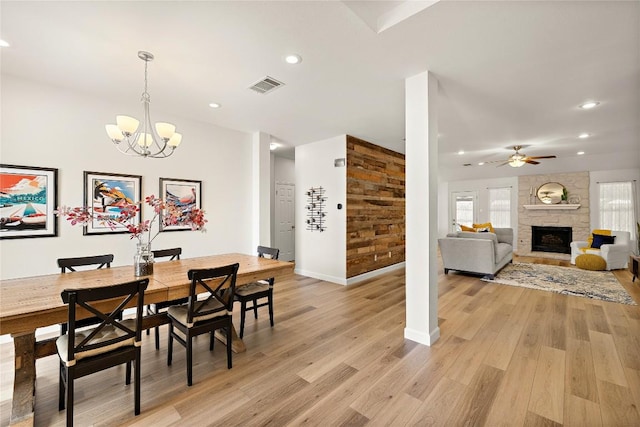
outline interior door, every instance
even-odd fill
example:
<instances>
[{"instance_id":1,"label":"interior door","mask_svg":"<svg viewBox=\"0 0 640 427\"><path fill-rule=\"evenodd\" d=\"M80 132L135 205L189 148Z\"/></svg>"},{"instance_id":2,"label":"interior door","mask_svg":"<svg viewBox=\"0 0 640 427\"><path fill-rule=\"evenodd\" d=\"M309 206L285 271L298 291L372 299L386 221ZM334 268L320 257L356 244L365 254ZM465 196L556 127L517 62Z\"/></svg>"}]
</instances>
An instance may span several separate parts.
<instances>
[{"instance_id":1,"label":"interior door","mask_svg":"<svg viewBox=\"0 0 640 427\"><path fill-rule=\"evenodd\" d=\"M295 256L295 239L294 206L294 192L295 186L292 184L284 184L276 183L276 196L275 219L276 223L275 240L275 247L280 250L279 259L285 261L293 261Z\"/></svg>"},{"instance_id":2,"label":"interior door","mask_svg":"<svg viewBox=\"0 0 640 427\"><path fill-rule=\"evenodd\" d=\"M463 192L451 192L450 197L450 210L452 219L450 225L450 232L455 232L457 229L457 224L463 225L471 227L473 223L477 223L477 201L478 199L477 192L473 191L467 191Z\"/></svg>"}]
</instances>

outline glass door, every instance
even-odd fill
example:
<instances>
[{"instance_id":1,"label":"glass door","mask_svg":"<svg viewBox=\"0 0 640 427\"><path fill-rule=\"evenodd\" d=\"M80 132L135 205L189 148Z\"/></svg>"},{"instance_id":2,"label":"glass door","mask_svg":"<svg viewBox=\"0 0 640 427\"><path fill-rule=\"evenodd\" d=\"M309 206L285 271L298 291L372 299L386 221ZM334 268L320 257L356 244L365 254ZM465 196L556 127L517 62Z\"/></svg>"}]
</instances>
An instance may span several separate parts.
<instances>
[{"instance_id":1,"label":"glass door","mask_svg":"<svg viewBox=\"0 0 640 427\"><path fill-rule=\"evenodd\" d=\"M458 225L463 225L471 227L473 223L477 223L477 201L478 199L477 192L473 191L467 191L463 192L451 192L450 197L450 210L452 219L450 225L450 231L454 232L458 230Z\"/></svg>"}]
</instances>

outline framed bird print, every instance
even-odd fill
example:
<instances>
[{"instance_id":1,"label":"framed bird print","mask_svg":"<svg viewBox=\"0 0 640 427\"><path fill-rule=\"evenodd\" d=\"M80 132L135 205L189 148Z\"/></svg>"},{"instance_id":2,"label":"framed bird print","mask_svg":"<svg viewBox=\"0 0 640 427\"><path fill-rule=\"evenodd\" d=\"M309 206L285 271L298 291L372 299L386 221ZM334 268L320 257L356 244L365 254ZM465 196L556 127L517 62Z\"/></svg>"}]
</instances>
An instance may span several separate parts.
<instances>
[{"instance_id":1,"label":"framed bird print","mask_svg":"<svg viewBox=\"0 0 640 427\"><path fill-rule=\"evenodd\" d=\"M189 212L196 208L201 209L202 199L202 195L201 191L202 181L180 179L160 178L160 197L164 200L166 208L161 214L160 231L174 231L191 230L191 225L183 223L189 219Z\"/></svg>"},{"instance_id":2,"label":"framed bird print","mask_svg":"<svg viewBox=\"0 0 640 427\"><path fill-rule=\"evenodd\" d=\"M141 199L141 191L142 177L138 175L132 175L84 171L84 197L85 205L95 213L100 213L102 218L108 217L117 218L125 205L140 203ZM95 214L93 219L84 228L83 235L109 234L128 233L127 227L112 227L106 221L98 219ZM128 221L134 226L142 220L140 211L135 219Z\"/></svg>"}]
</instances>

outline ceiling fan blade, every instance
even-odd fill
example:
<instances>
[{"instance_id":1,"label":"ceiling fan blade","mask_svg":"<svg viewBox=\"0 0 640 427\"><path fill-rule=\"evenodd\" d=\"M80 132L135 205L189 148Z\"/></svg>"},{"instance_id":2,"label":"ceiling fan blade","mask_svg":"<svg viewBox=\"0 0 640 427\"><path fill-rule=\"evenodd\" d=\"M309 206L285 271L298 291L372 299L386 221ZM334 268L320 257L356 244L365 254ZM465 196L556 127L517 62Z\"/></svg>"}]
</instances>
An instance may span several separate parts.
<instances>
[{"instance_id":1,"label":"ceiling fan blade","mask_svg":"<svg viewBox=\"0 0 640 427\"><path fill-rule=\"evenodd\" d=\"M528 158L523 161L529 164L533 164L536 165L541 163L539 162L534 160L530 160L533 158Z\"/></svg>"},{"instance_id":2,"label":"ceiling fan blade","mask_svg":"<svg viewBox=\"0 0 640 427\"><path fill-rule=\"evenodd\" d=\"M503 166L509 163L509 161L504 161L504 162L496 166L497 167Z\"/></svg>"},{"instance_id":3,"label":"ceiling fan blade","mask_svg":"<svg viewBox=\"0 0 640 427\"><path fill-rule=\"evenodd\" d=\"M529 159L543 159L556 158L555 154L550 156L532 156L526 157Z\"/></svg>"}]
</instances>

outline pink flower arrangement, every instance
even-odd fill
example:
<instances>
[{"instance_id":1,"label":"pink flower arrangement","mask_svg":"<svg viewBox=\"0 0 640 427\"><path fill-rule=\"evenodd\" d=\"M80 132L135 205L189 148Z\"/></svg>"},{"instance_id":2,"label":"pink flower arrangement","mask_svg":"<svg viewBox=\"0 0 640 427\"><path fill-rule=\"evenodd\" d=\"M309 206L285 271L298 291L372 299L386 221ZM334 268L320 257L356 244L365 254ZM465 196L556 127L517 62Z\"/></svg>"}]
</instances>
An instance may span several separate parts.
<instances>
[{"instance_id":1,"label":"pink flower arrangement","mask_svg":"<svg viewBox=\"0 0 640 427\"><path fill-rule=\"evenodd\" d=\"M86 207L71 207L63 206L54 211L55 215L64 217L72 225L86 225L92 221L96 221L114 230L118 228L125 228L130 234L130 239L137 238L140 244L144 244L143 239L145 233L149 236L146 244L150 245L159 233L159 228L152 236L152 225L161 216L163 226L182 226L189 225L193 231L205 231L205 223L208 221L204 218L205 212L195 206L187 210L182 210L173 203L168 203L152 195L145 198L145 203L153 208L154 215L152 219L143 221L136 224L132 223L140 210L140 202L135 204L128 203L121 207L118 216L111 215Z\"/></svg>"}]
</instances>

